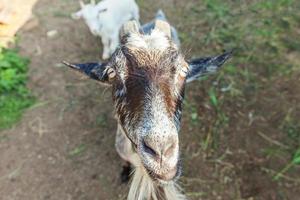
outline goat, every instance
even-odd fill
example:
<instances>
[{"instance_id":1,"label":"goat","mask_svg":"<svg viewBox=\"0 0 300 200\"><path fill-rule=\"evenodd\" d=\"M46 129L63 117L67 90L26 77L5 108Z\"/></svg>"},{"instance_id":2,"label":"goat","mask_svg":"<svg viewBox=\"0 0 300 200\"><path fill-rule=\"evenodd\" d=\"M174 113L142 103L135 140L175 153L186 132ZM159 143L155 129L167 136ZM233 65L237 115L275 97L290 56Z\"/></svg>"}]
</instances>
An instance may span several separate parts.
<instances>
[{"instance_id":1,"label":"goat","mask_svg":"<svg viewBox=\"0 0 300 200\"><path fill-rule=\"evenodd\" d=\"M231 56L231 52L226 52L218 56L201 58L190 61L185 60L174 40L171 39L171 27L166 21L156 20L151 28L142 30L136 21L129 21L122 27L120 44L108 62L76 64L64 63L70 67L101 83L112 86L112 96L118 122L118 127L116 137L116 148L121 158L132 164L134 168L132 181L127 200L186 200L186 196L182 194L180 187L175 184L181 173L181 168L179 156L179 141L178 136L181 118L185 87L186 83L190 82L206 74L214 72Z\"/></svg>"},{"instance_id":2,"label":"goat","mask_svg":"<svg viewBox=\"0 0 300 200\"><path fill-rule=\"evenodd\" d=\"M103 50L102 59L108 59L118 46L119 42L119 31L122 25L126 22L133 19L139 21L139 8L134 0L105 0L101 1L96 5L95 0L91 0L90 4L84 4L81 0L80 3L81 9L75 13L71 15L73 19L78 19L83 18L85 22L89 28L91 33L96 36L100 36L102 41L103 46Z\"/></svg>"}]
</instances>

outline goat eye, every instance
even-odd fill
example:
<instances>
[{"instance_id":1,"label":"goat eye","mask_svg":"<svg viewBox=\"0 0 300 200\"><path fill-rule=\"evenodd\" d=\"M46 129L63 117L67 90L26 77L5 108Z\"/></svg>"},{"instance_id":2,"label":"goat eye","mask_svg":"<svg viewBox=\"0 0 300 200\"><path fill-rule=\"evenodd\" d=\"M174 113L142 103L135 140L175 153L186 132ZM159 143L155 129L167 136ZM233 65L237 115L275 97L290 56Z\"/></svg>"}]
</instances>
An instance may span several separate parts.
<instances>
[{"instance_id":1,"label":"goat eye","mask_svg":"<svg viewBox=\"0 0 300 200\"><path fill-rule=\"evenodd\" d=\"M107 73L107 75L109 79L110 80L114 78L115 78L116 74L116 71L112 68L108 68Z\"/></svg>"},{"instance_id":2,"label":"goat eye","mask_svg":"<svg viewBox=\"0 0 300 200\"><path fill-rule=\"evenodd\" d=\"M180 69L180 73L179 73L181 77L186 77L188 73L188 67L184 66Z\"/></svg>"}]
</instances>

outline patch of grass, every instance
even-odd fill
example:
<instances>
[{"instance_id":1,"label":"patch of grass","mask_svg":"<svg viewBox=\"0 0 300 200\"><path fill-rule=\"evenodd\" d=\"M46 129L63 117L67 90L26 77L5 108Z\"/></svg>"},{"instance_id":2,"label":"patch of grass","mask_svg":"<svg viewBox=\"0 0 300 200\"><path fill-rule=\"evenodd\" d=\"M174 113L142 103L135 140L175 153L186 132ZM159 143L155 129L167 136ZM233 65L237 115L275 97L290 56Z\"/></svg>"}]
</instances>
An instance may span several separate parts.
<instances>
[{"instance_id":1,"label":"patch of grass","mask_svg":"<svg viewBox=\"0 0 300 200\"><path fill-rule=\"evenodd\" d=\"M300 144L300 125L296 123L291 123L289 124L284 124L282 128L283 128L283 130L287 135L287 136L289 139L294 141L295 142Z\"/></svg>"},{"instance_id":2,"label":"patch of grass","mask_svg":"<svg viewBox=\"0 0 300 200\"><path fill-rule=\"evenodd\" d=\"M208 90L210 104L214 107L215 113L209 113L216 116L210 118L218 118L213 125L204 121L203 124L214 128L206 128L212 132L226 129L228 118L233 113L228 113L227 116L222 111L222 105L245 105L244 101L249 105L254 105L257 103L254 97L262 88L271 87L271 84L266 86L266 80L269 84L274 80L286 75L290 75L297 66L289 61L285 56L294 51L299 51L300 47L297 37L300 29L296 28L299 23L300 16L297 10L300 6L299 1L289 0L280 0L276 1L270 0L262 1L256 0L241 4L231 1L209 0L202 0L186 6L185 25L180 34L184 46L193 49L193 55L212 55L223 50L235 49L234 56L218 74L214 79L215 83L213 89L207 83L202 82L204 90ZM288 131L293 132L294 127L290 127ZM210 85L214 82L207 81ZM220 99L223 99L220 106Z\"/></svg>"},{"instance_id":3,"label":"patch of grass","mask_svg":"<svg viewBox=\"0 0 300 200\"><path fill-rule=\"evenodd\" d=\"M53 16L61 18L70 18L71 15L69 13L58 11L54 11L53 14Z\"/></svg>"},{"instance_id":4,"label":"patch of grass","mask_svg":"<svg viewBox=\"0 0 300 200\"><path fill-rule=\"evenodd\" d=\"M224 1L220 0L207 0L203 1L205 2L207 9L208 12L213 18L218 19L224 20L224 17L227 17L229 13L230 9L229 8Z\"/></svg>"},{"instance_id":5,"label":"patch of grass","mask_svg":"<svg viewBox=\"0 0 300 200\"><path fill-rule=\"evenodd\" d=\"M191 126L196 126L200 124L201 124L201 122L197 111L197 107L192 103L190 101L184 100L184 106L187 111L188 114L189 112L189 116L190 120L189 121Z\"/></svg>"},{"instance_id":6,"label":"patch of grass","mask_svg":"<svg viewBox=\"0 0 300 200\"><path fill-rule=\"evenodd\" d=\"M268 139L274 145L263 150L263 151L268 157L272 157L281 160L286 160L286 164L282 168L282 169L278 171L274 171L272 176L274 181L279 181L283 177L285 177L287 172L292 170L296 166L300 166L300 126L298 122L298 118L293 114L297 112L294 112L291 108L282 121L282 123L278 125L278 129L282 131L282 136L279 141Z\"/></svg>"},{"instance_id":7,"label":"patch of grass","mask_svg":"<svg viewBox=\"0 0 300 200\"><path fill-rule=\"evenodd\" d=\"M16 122L19 120L24 110L33 104L34 100L29 91L26 87L27 75L27 69L29 62L29 60L20 56L16 50L6 49L0 49L0 129L8 128L12 126Z\"/></svg>"},{"instance_id":8,"label":"patch of grass","mask_svg":"<svg viewBox=\"0 0 300 200\"><path fill-rule=\"evenodd\" d=\"M139 6L142 7L143 7L144 3L145 5L145 0L138 0L136 1Z\"/></svg>"},{"instance_id":9,"label":"patch of grass","mask_svg":"<svg viewBox=\"0 0 300 200\"><path fill-rule=\"evenodd\" d=\"M81 144L75 148L71 151L69 153L70 156L77 156L81 154L86 150L87 146L85 144Z\"/></svg>"},{"instance_id":10,"label":"patch of grass","mask_svg":"<svg viewBox=\"0 0 300 200\"><path fill-rule=\"evenodd\" d=\"M299 121L296 116L293 116L293 111L291 110L289 110L282 122L282 123L279 127L284 134L285 141L284 139L283 143L284 142L290 147L291 151L293 151L300 146L300 126Z\"/></svg>"},{"instance_id":11,"label":"patch of grass","mask_svg":"<svg viewBox=\"0 0 300 200\"><path fill-rule=\"evenodd\" d=\"M298 149L297 150L292 157L291 161L279 172L273 177L274 180L278 180L282 177L285 172L286 172L291 168L297 165L300 165L300 148Z\"/></svg>"},{"instance_id":12,"label":"patch of grass","mask_svg":"<svg viewBox=\"0 0 300 200\"><path fill-rule=\"evenodd\" d=\"M96 125L98 125L102 127L107 127L108 122L108 118L107 114L103 114L99 116L97 116L96 121Z\"/></svg>"},{"instance_id":13,"label":"patch of grass","mask_svg":"<svg viewBox=\"0 0 300 200\"><path fill-rule=\"evenodd\" d=\"M205 141L206 147L210 146L214 149L218 148L219 144L220 132L220 130L224 129L226 125L227 125L229 120L228 118L222 109L223 100L219 99L215 88L213 87L211 87L208 92L209 100L215 111L215 115L217 115L213 118L215 119L210 129L211 130L208 134Z\"/></svg>"},{"instance_id":14,"label":"patch of grass","mask_svg":"<svg viewBox=\"0 0 300 200\"><path fill-rule=\"evenodd\" d=\"M213 1L204 0L193 4L193 7L188 7L189 14L186 27L190 26L194 28L181 34L182 38L186 38L193 35L189 33L197 33L193 37L184 41L185 45L192 49L200 49L200 53L211 54L205 49L211 49L212 52L217 52L226 49L237 49L232 61L235 66L242 66L246 65L252 75L259 80L259 76L271 77L279 73L284 74L290 71L290 66L283 57L279 58L279 56L291 51L297 51L299 48L297 37L297 20L298 14L297 9L299 5L298 1L288 0L281 0L275 1L271 0L261 1L256 0L247 2L247 4L240 4L229 1L211 0ZM200 19L206 19L199 25L193 25ZM194 12L195 8L203 8L198 12ZM245 84L237 84L242 88ZM285 37L290 34L293 37ZM197 42L194 41L197 37Z\"/></svg>"}]
</instances>

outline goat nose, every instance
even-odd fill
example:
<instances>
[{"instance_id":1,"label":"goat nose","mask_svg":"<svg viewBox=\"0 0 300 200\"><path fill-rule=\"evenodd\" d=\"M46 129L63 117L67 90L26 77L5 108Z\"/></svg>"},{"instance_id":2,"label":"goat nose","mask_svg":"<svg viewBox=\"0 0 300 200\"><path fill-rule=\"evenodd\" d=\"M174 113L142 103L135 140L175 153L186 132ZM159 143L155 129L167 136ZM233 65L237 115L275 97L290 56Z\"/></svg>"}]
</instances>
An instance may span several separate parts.
<instances>
[{"instance_id":1,"label":"goat nose","mask_svg":"<svg viewBox=\"0 0 300 200\"><path fill-rule=\"evenodd\" d=\"M143 151L149 155L157 160L161 160L163 156L166 159L171 158L175 151L175 149L177 145L177 141L175 137L171 137L170 135L170 137L155 139L154 139L151 137L147 137L143 139L142 145Z\"/></svg>"}]
</instances>

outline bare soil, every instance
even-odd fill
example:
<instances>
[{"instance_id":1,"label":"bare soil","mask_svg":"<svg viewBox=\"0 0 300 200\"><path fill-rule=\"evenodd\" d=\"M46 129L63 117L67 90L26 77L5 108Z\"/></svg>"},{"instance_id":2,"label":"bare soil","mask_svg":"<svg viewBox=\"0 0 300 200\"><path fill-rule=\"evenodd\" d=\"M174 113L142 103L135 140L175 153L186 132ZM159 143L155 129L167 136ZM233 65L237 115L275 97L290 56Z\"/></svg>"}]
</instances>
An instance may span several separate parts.
<instances>
[{"instance_id":1,"label":"bare soil","mask_svg":"<svg viewBox=\"0 0 300 200\"><path fill-rule=\"evenodd\" d=\"M22 54L31 58L29 78L29 86L37 98L37 104L25 113L21 122L11 129L0 132L0 200L117 200L126 199L129 185L120 183L120 173L122 169L122 162L114 148L116 125L113 114L110 90L98 85L95 81L83 80L76 73L72 73L61 64L62 60L80 62L98 60L101 54L101 45L100 40L92 36L82 21L74 21L68 15L79 7L76 2L63 0L40 0L33 11L39 24L25 28L19 34L21 38L19 45ZM286 110L292 103L299 111L300 94L299 79L299 74L290 79L275 82L273 91L266 91L270 101L262 98L261 105L250 106L228 105L228 109L232 109L233 114L229 124L230 130L220 137L221 144L217 153L212 156L207 152L203 152L199 147L199 139L203 131L201 126L189 126L187 114L184 115L182 129L180 137L182 149L182 156L184 173L180 182L190 199L233 200L231 199L288 200L298 200L300 195L299 183L292 181L274 182L267 169L280 170L283 165L276 160L268 159L263 156L261 149L270 143L256 133L260 131L276 138L276 130L272 129L272 124L276 123L276 116L280 114L280 110ZM198 104L197 109L199 113L212 112L204 103L202 96L203 92L193 93L199 86L188 86L187 91L187 98L193 98ZM252 110L265 113L266 119L255 119L254 125L249 125L248 113ZM142 13L142 17L148 18L153 15L152 8L151 13L147 10ZM57 30L57 35L47 38L47 32ZM279 106L278 113L272 113L273 107ZM299 177L299 169L290 176ZM256 94L256 98L260 98L267 94ZM271 100L277 98L277 103ZM281 92L286 95L277 95ZM168 3L162 5L168 7Z\"/></svg>"}]
</instances>

